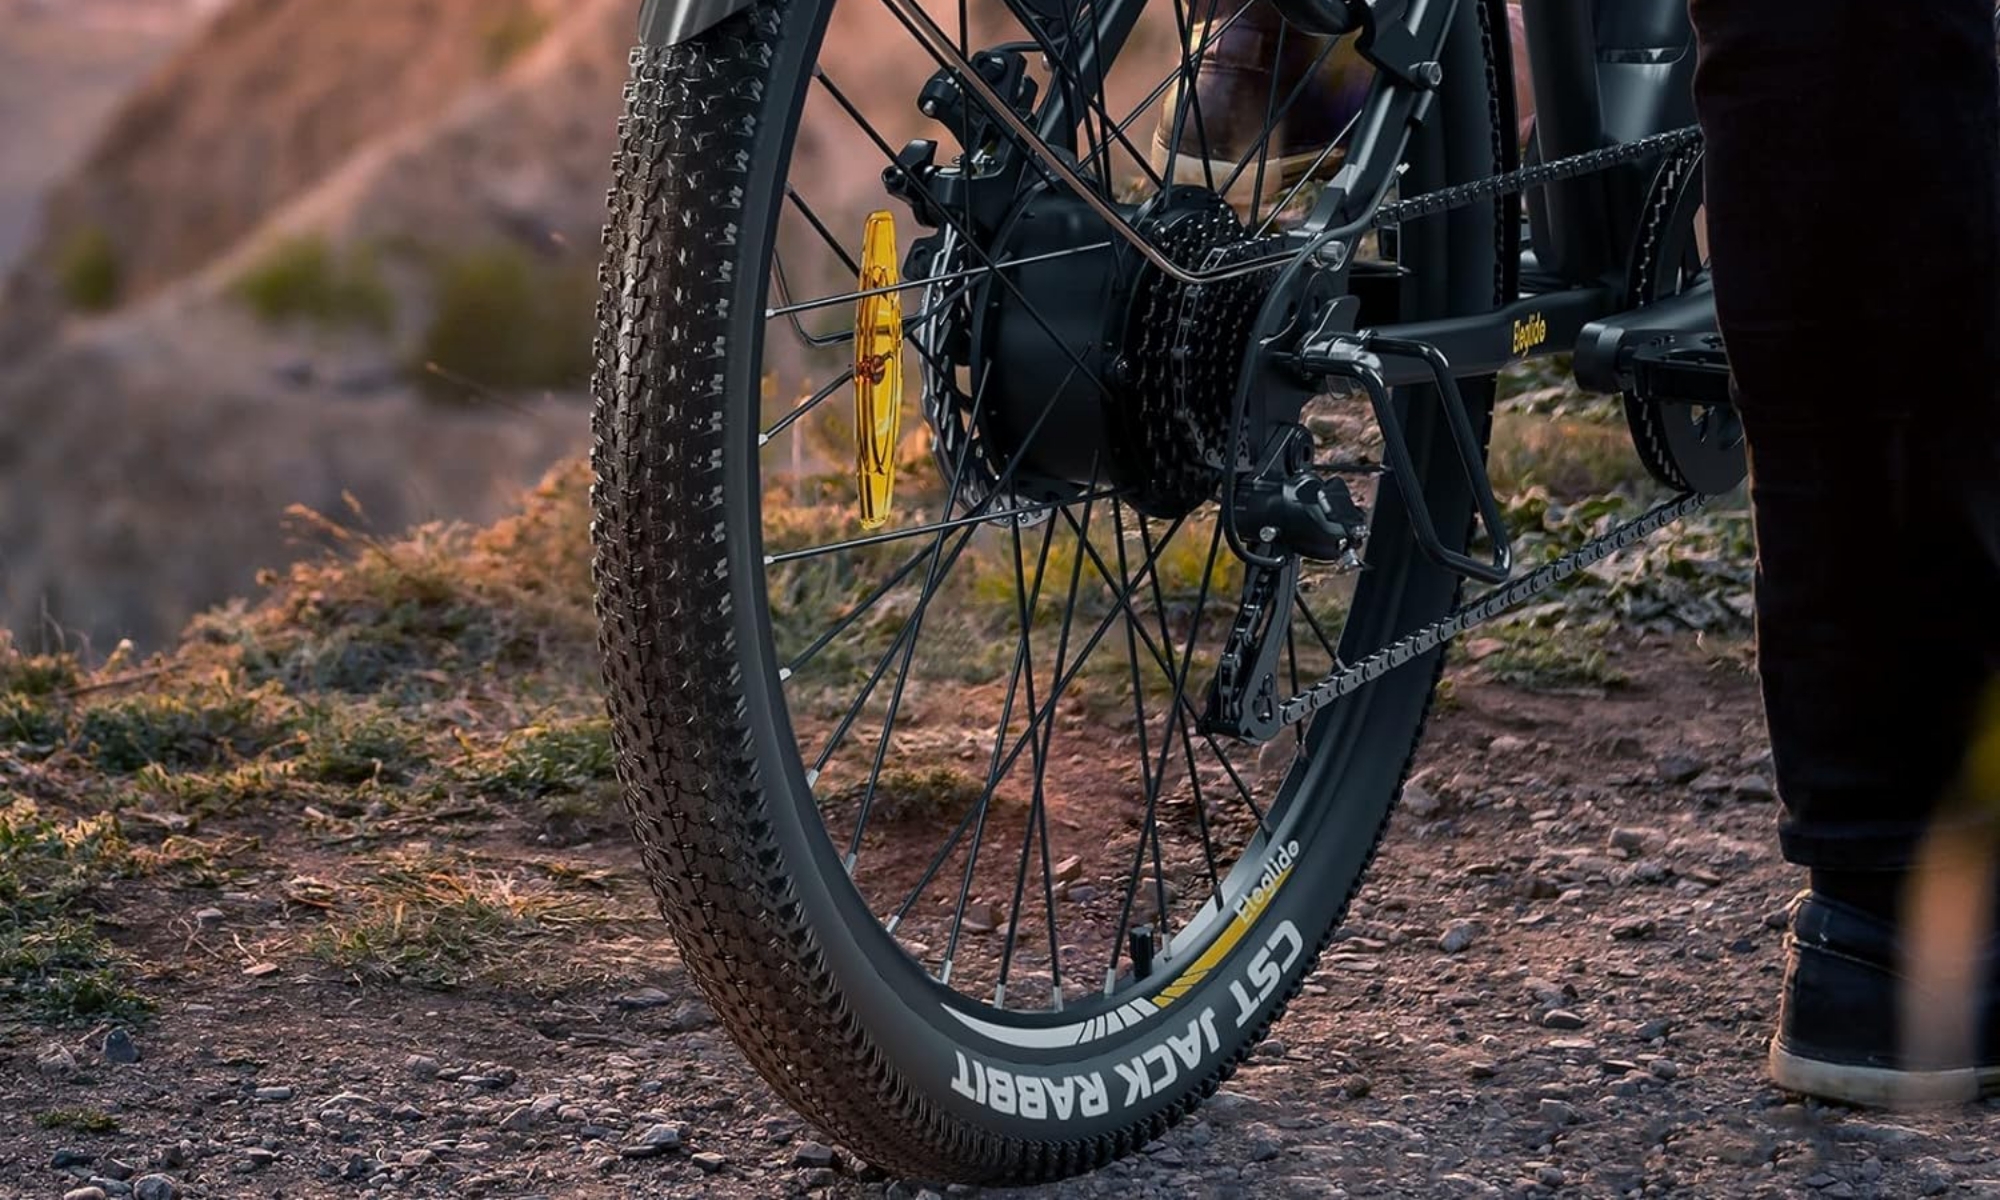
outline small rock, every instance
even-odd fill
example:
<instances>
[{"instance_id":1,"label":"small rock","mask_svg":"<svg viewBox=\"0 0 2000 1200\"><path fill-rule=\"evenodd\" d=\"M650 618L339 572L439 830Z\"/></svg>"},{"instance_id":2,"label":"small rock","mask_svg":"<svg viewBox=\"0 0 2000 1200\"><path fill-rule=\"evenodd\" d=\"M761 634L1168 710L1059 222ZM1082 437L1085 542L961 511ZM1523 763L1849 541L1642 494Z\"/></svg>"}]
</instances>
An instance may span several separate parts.
<instances>
[{"instance_id":1,"label":"small rock","mask_svg":"<svg viewBox=\"0 0 2000 1200\"><path fill-rule=\"evenodd\" d=\"M628 1011L646 1010L667 1007L674 1003L674 998L658 988L648 987L618 997L615 1003L621 1009Z\"/></svg>"},{"instance_id":2,"label":"small rock","mask_svg":"<svg viewBox=\"0 0 2000 1200\"><path fill-rule=\"evenodd\" d=\"M1354 1075L1342 1081L1342 1090L1349 1099L1354 1100L1364 1099L1372 1093L1373 1087L1373 1080L1363 1075Z\"/></svg>"},{"instance_id":3,"label":"small rock","mask_svg":"<svg viewBox=\"0 0 2000 1200\"><path fill-rule=\"evenodd\" d=\"M180 1194L178 1186L172 1178L163 1174L156 1173L142 1176L133 1182L133 1195L136 1200L178 1200Z\"/></svg>"},{"instance_id":4,"label":"small rock","mask_svg":"<svg viewBox=\"0 0 2000 1200\"><path fill-rule=\"evenodd\" d=\"M1775 799L1777 794L1775 785L1769 776L1758 774L1747 774L1735 778L1731 783L1730 789L1736 796L1747 800L1762 801Z\"/></svg>"},{"instance_id":5,"label":"small rock","mask_svg":"<svg viewBox=\"0 0 2000 1200\"><path fill-rule=\"evenodd\" d=\"M520 1133L527 1132L539 1123L539 1117L530 1104L523 1104L506 1114L499 1122L499 1128L504 1131Z\"/></svg>"},{"instance_id":6,"label":"small rock","mask_svg":"<svg viewBox=\"0 0 2000 1200\"><path fill-rule=\"evenodd\" d=\"M1671 1031L1671 1023L1664 1019L1655 1018L1644 1022L1635 1029L1634 1036L1640 1041L1651 1041L1666 1037Z\"/></svg>"},{"instance_id":7,"label":"small rock","mask_svg":"<svg viewBox=\"0 0 2000 1200\"><path fill-rule=\"evenodd\" d=\"M1650 917L1629 917L1616 921L1611 927L1610 933L1613 940L1628 941L1646 940L1652 937L1657 930L1657 923Z\"/></svg>"},{"instance_id":8,"label":"small rock","mask_svg":"<svg viewBox=\"0 0 2000 1200\"><path fill-rule=\"evenodd\" d=\"M682 1144L682 1135L678 1126L667 1124L654 1124L631 1143L620 1147L618 1152L622 1157L639 1159L658 1157L679 1149Z\"/></svg>"},{"instance_id":9,"label":"small rock","mask_svg":"<svg viewBox=\"0 0 2000 1200\"><path fill-rule=\"evenodd\" d=\"M422 1121L425 1117L423 1111L408 1102L397 1104L390 1112L390 1118L395 1121L402 1122L409 1122Z\"/></svg>"},{"instance_id":10,"label":"small rock","mask_svg":"<svg viewBox=\"0 0 2000 1200\"><path fill-rule=\"evenodd\" d=\"M403 1153L399 1160L399 1165L406 1168L420 1168L434 1163L437 1159L436 1153L426 1148L420 1148Z\"/></svg>"},{"instance_id":11,"label":"small rock","mask_svg":"<svg viewBox=\"0 0 2000 1200\"><path fill-rule=\"evenodd\" d=\"M65 1077L77 1073L78 1065L74 1056L67 1048L57 1043L50 1043L39 1051L36 1058L37 1069L43 1075L53 1077Z\"/></svg>"},{"instance_id":12,"label":"small rock","mask_svg":"<svg viewBox=\"0 0 2000 1200\"><path fill-rule=\"evenodd\" d=\"M99 1163L98 1168L101 1174L115 1181L121 1182L130 1180L137 1171L133 1166L116 1158L107 1157Z\"/></svg>"},{"instance_id":13,"label":"small rock","mask_svg":"<svg viewBox=\"0 0 2000 1200\"><path fill-rule=\"evenodd\" d=\"M1542 1018L1541 1024L1548 1029L1571 1031L1583 1029L1586 1025L1584 1018L1570 1010L1558 1008L1548 1011Z\"/></svg>"},{"instance_id":14,"label":"small rock","mask_svg":"<svg viewBox=\"0 0 2000 1200\"><path fill-rule=\"evenodd\" d=\"M1552 1189L1561 1188L1566 1181L1566 1174L1562 1169L1553 1165L1544 1165L1536 1171L1536 1181L1541 1185Z\"/></svg>"},{"instance_id":15,"label":"small rock","mask_svg":"<svg viewBox=\"0 0 2000 1200\"><path fill-rule=\"evenodd\" d=\"M257 1087L252 1094L253 1100L258 1103L279 1103L291 1100L296 1092L291 1086L284 1085Z\"/></svg>"},{"instance_id":16,"label":"small rock","mask_svg":"<svg viewBox=\"0 0 2000 1200\"><path fill-rule=\"evenodd\" d=\"M102 1188L94 1186L87 1186L68 1190L63 1195L63 1200L107 1200L107 1194Z\"/></svg>"},{"instance_id":17,"label":"small rock","mask_svg":"<svg viewBox=\"0 0 2000 1200\"><path fill-rule=\"evenodd\" d=\"M419 1054L412 1054L405 1061L405 1070L414 1077L424 1080L436 1080L442 1068L436 1058Z\"/></svg>"},{"instance_id":18,"label":"small rock","mask_svg":"<svg viewBox=\"0 0 2000 1200\"><path fill-rule=\"evenodd\" d=\"M114 1064L133 1064L139 1062L141 1058L140 1051L129 1032L122 1027L115 1027L104 1035L101 1045L101 1053L106 1062Z\"/></svg>"},{"instance_id":19,"label":"small rock","mask_svg":"<svg viewBox=\"0 0 2000 1200\"><path fill-rule=\"evenodd\" d=\"M1672 1080L1678 1078L1681 1073L1681 1069L1675 1061L1667 1058L1659 1058L1653 1060L1648 1066L1649 1071L1657 1078L1664 1080Z\"/></svg>"},{"instance_id":20,"label":"small rock","mask_svg":"<svg viewBox=\"0 0 2000 1200\"><path fill-rule=\"evenodd\" d=\"M1642 851L1651 839L1645 831L1631 828L1622 828L1613 830L1608 843L1614 848L1636 853Z\"/></svg>"},{"instance_id":21,"label":"small rock","mask_svg":"<svg viewBox=\"0 0 2000 1200\"><path fill-rule=\"evenodd\" d=\"M50 1167L59 1170L75 1166L87 1166L95 1160L95 1155L87 1151L68 1148L58 1148L51 1156Z\"/></svg>"},{"instance_id":22,"label":"small rock","mask_svg":"<svg viewBox=\"0 0 2000 1200\"><path fill-rule=\"evenodd\" d=\"M1683 752L1672 752L1662 757L1658 764L1658 772L1662 780L1673 785L1686 784L1700 776L1707 770L1708 764L1696 756Z\"/></svg>"},{"instance_id":23,"label":"small rock","mask_svg":"<svg viewBox=\"0 0 2000 1200\"><path fill-rule=\"evenodd\" d=\"M190 1156L190 1144L184 1142L164 1144L154 1152L153 1160L157 1165L176 1169L184 1166Z\"/></svg>"},{"instance_id":24,"label":"small rock","mask_svg":"<svg viewBox=\"0 0 2000 1200\"><path fill-rule=\"evenodd\" d=\"M1448 927L1439 940L1439 946L1446 954L1459 954L1472 946L1477 939L1477 930L1471 922L1459 921Z\"/></svg>"},{"instance_id":25,"label":"small rock","mask_svg":"<svg viewBox=\"0 0 2000 1200\"><path fill-rule=\"evenodd\" d=\"M1765 928L1773 930L1783 930L1790 924L1790 909L1780 908L1765 914L1762 923Z\"/></svg>"},{"instance_id":26,"label":"small rock","mask_svg":"<svg viewBox=\"0 0 2000 1200\"><path fill-rule=\"evenodd\" d=\"M1688 786L1694 791L1700 793L1724 793L1732 790L1735 778L1722 771L1708 770L1696 777Z\"/></svg>"},{"instance_id":27,"label":"small rock","mask_svg":"<svg viewBox=\"0 0 2000 1200\"><path fill-rule=\"evenodd\" d=\"M1411 781L1405 785L1400 803L1403 808L1419 819L1429 819L1441 811L1442 804L1429 790Z\"/></svg>"},{"instance_id":28,"label":"small rock","mask_svg":"<svg viewBox=\"0 0 2000 1200\"><path fill-rule=\"evenodd\" d=\"M1538 1116L1546 1123L1556 1126L1567 1126L1576 1122L1577 1114L1573 1106L1562 1100L1543 1098L1538 1105Z\"/></svg>"},{"instance_id":29,"label":"small rock","mask_svg":"<svg viewBox=\"0 0 2000 1200\"><path fill-rule=\"evenodd\" d=\"M221 925L226 919L226 914L223 910L213 907L208 907L197 911L194 915L194 919L200 929L206 930Z\"/></svg>"},{"instance_id":30,"label":"small rock","mask_svg":"<svg viewBox=\"0 0 2000 1200\"><path fill-rule=\"evenodd\" d=\"M974 933L987 933L995 931L999 926L1002 919L995 905L982 901L967 902L962 925L966 931Z\"/></svg>"},{"instance_id":31,"label":"small rock","mask_svg":"<svg viewBox=\"0 0 2000 1200\"><path fill-rule=\"evenodd\" d=\"M270 1166L276 1161L278 1156L271 1150L259 1147L253 1147L245 1150L245 1158L253 1168L260 1169Z\"/></svg>"},{"instance_id":32,"label":"small rock","mask_svg":"<svg viewBox=\"0 0 2000 1200\"><path fill-rule=\"evenodd\" d=\"M1497 1073L1497 1064L1484 1060L1471 1062L1467 1068L1469 1077L1475 1080L1492 1079Z\"/></svg>"},{"instance_id":33,"label":"small rock","mask_svg":"<svg viewBox=\"0 0 2000 1200\"><path fill-rule=\"evenodd\" d=\"M355 1182L368 1180L383 1170L383 1164L371 1156L358 1154L350 1157L343 1168L343 1178Z\"/></svg>"},{"instance_id":34,"label":"small rock","mask_svg":"<svg viewBox=\"0 0 2000 1200\"><path fill-rule=\"evenodd\" d=\"M1503 755L1520 753L1528 748L1529 744L1525 738L1510 734L1502 734L1492 739L1488 745L1488 749L1491 753Z\"/></svg>"},{"instance_id":35,"label":"small rock","mask_svg":"<svg viewBox=\"0 0 2000 1200\"><path fill-rule=\"evenodd\" d=\"M713 1152L701 1152L691 1156L691 1161L698 1167L706 1172L713 1173L719 1171L726 1165L728 1160L721 1154Z\"/></svg>"},{"instance_id":36,"label":"small rock","mask_svg":"<svg viewBox=\"0 0 2000 1200\"><path fill-rule=\"evenodd\" d=\"M1804 1186L1815 1190L1827 1187L1836 1181L1836 1177L1828 1173L1821 1171L1807 1177L1803 1180Z\"/></svg>"},{"instance_id":37,"label":"small rock","mask_svg":"<svg viewBox=\"0 0 2000 1200\"><path fill-rule=\"evenodd\" d=\"M1057 883L1073 883L1081 877L1083 862L1079 856L1069 856L1056 863L1054 867L1054 878Z\"/></svg>"},{"instance_id":38,"label":"small rock","mask_svg":"<svg viewBox=\"0 0 2000 1200\"><path fill-rule=\"evenodd\" d=\"M836 1160L835 1152L831 1148L816 1142L805 1142L794 1151L792 1165L800 1167L815 1168L825 1168L833 1166Z\"/></svg>"},{"instance_id":39,"label":"small rock","mask_svg":"<svg viewBox=\"0 0 2000 1200\"><path fill-rule=\"evenodd\" d=\"M1088 884L1077 884L1069 887L1066 894L1069 900L1079 903L1084 903L1094 899L1098 894L1098 888Z\"/></svg>"}]
</instances>

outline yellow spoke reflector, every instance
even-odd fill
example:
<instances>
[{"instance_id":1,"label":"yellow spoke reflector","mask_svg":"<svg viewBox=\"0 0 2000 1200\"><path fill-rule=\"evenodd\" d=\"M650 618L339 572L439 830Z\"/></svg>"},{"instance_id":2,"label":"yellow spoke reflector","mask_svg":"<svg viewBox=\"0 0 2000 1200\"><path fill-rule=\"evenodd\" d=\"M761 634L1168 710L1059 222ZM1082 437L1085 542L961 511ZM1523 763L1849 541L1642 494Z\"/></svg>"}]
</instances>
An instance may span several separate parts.
<instances>
[{"instance_id":1,"label":"yellow spoke reflector","mask_svg":"<svg viewBox=\"0 0 2000 1200\"><path fill-rule=\"evenodd\" d=\"M865 529L878 529L888 521L892 505L902 403L902 309L900 293L888 290L901 285L893 214L877 210L866 219L858 289L864 293L856 308L854 388L860 525Z\"/></svg>"}]
</instances>

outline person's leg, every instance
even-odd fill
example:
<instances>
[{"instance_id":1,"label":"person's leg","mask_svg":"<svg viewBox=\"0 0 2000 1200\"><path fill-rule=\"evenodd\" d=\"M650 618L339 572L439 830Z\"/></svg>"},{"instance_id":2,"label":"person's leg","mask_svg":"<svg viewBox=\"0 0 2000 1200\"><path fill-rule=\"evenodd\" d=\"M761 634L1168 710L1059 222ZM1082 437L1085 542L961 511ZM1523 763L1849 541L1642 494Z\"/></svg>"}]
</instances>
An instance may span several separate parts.
<instances>
[{"instance_id":1,"label":"person's leg","mask_svg":"<svg viewBox=\"0 0 2000 1200\"><path fill-rule=\"evenodd\" d=\"M1981 687L2000 666L2000 383L2000 77L1995 71L1991 0L1943 0L1891 5L1855 0L1693 0L1703 53L1696 94L1708 141L1708 214L1720 313L1751 447L1759 558L1760 648L1774 748L1786 809L1785 848L1793 860L1816 868L1874 870L1906 865L1936 800L1955 773Z\"/></svg>"},{"instance_id":2,"label":"person's leg","mask_svg":"<svg viewBox=\"0 0 2000 1200\"><path fill-rule=\"evenodd\" d=\"M1846 913L1881 922L1891 931L1908 869L1961 768L1981 694L2000 669L2000 111L1990 0L1943 0L1887 5L1859 0L1692 0L1702 53L1696 95L1708 142L1707 204L1719 310L1750 446L1758 561L1759 655L1790 860L1811 868L1814 898L1794 929L1798 941L1841 937ZM1787 1019L1858 1031L1871 1017L1833 1001L1867 992L1854 978L1812 980L1823 964L1795 959ZM1879 1066L1895 1066L1894 1034L1856 1036L1882 1044Z\"/></svg>"}]
</instances>

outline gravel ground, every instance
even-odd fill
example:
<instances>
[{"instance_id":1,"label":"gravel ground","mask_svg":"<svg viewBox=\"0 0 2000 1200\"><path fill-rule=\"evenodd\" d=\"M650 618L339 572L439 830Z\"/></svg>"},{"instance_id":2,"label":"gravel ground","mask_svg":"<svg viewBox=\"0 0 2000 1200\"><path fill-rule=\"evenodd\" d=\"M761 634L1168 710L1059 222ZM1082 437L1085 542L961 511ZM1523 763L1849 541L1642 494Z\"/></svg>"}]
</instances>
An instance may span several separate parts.
<instances>
[{"instance_id":1,"label":"gravel ground","mask_svg":"<svg viewBox=\"0 0 2000 1200\"><path fill-rule=\"evenodd\" d=\"M1198 1115L1127 1163L1022 1196L2000 1196L2000 1147L1987 1131L1995 1108L1879 1115L1798 1102L1762 1082L1761 1061L1774 1010L1792 873L1774 858L1770 769L1742 649L1658 638L1613 652L1630 683L1607 692L1525 692L1460 664L1407 804L1341 937L1274 1036ZM645 915L629 850L609 839L568 853L600 862L629 918L578 936L577 960L603 968L567 984L432 991L354 981L312 959L250 953L302 916L290 858L197 896L146 880L120 882L119 940L143 956L158 1013L134 1030L29 1030L0 1039L0 1196L336 1197L927 1196L948 1191L880 1177L816 1136L744 1066L676 965L670 942Z\"/></svg>"}]
</instances>

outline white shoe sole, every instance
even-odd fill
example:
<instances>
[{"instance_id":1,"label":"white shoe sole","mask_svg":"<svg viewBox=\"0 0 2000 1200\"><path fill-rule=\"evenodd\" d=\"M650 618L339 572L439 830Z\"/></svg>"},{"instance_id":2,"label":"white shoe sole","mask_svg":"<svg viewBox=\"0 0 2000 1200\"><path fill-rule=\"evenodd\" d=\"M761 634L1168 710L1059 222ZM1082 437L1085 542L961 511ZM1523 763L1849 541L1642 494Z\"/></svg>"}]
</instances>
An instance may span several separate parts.
<instances>
[{"instance_id":1,"label":"white shoe sole","mask_svg":"<svg viewBox=\"0 0 2000 1200\"><path fill-rule=\"evenodd\" d=\"M1804 1058L1787 1050L1775 1038L1770 1049L1769 1069L1772 1080L1783 1090L1867 1107L1888 1108L1942 1107L1967 1103L2000 1091L2000 1067L1928 1071L1910 1071L1852 1066Z\"/></svg>"}]
</instances>

